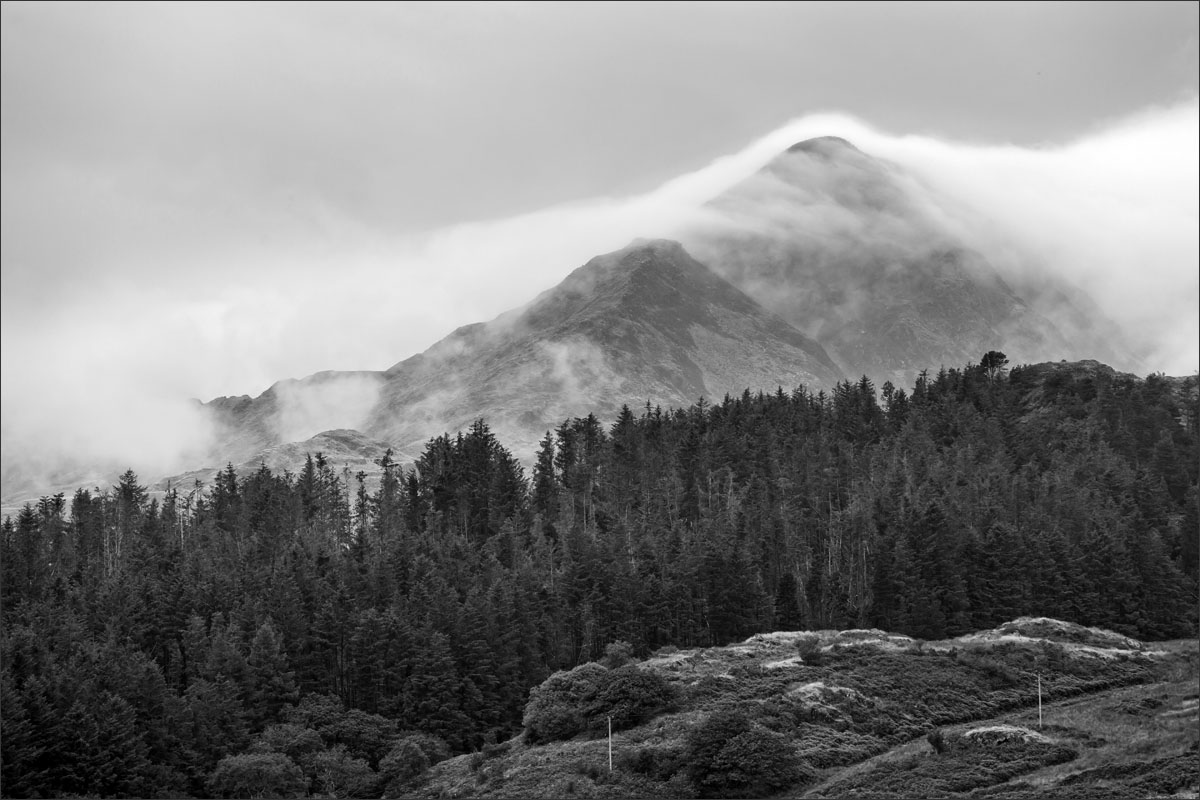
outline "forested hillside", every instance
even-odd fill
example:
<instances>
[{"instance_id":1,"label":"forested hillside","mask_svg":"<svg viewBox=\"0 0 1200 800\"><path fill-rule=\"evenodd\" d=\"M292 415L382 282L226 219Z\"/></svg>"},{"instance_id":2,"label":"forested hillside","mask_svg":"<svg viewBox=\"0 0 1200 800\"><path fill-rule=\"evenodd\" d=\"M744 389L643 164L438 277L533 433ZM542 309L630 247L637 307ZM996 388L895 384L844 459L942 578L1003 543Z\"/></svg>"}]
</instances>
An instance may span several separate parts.
<instances>
[{"instance_id":1,"label":"forested hillside","mask_svg":"<svg viewBox=\"0 0 1200 800\"><path fill-rule=\"evenodd\" d=\"M721 645L763 631L874 627L934 640L990 627L1022 615L1046 615L1153 640L1193 635L1196 630L1198 496L1196 379L1133 378L1091 362L1006 369L1002 355L990 352L979 364L922 376L910 392L861 380L816 395L803 388L674 410L625 408L616 420L571 419L546 436L530 476L481 420L465 432L433 439L411 469L383 459L384 479L375 493L314 454L300 475L223 471L211 487L180 487L153 501L131 471L112 489L48 497L3 524L2 773L4 794L205 795L232 792L231 773L254 766L294 776L295 790L374 797L443 747L466 752L518 733L529 690L553 672L601 657L610 643L625 641L640 655L659 647Z\"/></svg>"}]
</instances>

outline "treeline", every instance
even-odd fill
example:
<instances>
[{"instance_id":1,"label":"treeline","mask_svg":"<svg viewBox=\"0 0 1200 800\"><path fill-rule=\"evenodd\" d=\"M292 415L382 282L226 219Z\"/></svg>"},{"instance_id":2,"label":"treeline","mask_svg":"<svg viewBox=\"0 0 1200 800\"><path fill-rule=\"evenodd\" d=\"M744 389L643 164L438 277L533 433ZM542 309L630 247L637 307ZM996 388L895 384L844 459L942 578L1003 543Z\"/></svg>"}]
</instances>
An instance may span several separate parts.
<instances>
[{"instance_id":1,"label":"treeline","mask_svg":"<svg viewBox=\"0 0 1200 800\"><path fill-rule=\"evenodd\" d=\"M864 379L824 392L750 394L678 410L624 408L611 425L591 416L569 420L544 438L530 477L481 420L464 433L433 439L411 469L383 458L379 487L369 492L363 476L340 476L318 453L298 475L223 470L210 488L175 489L154 500L131 471L109 490L48 497L4 521L0 557L3 628L0 698L3 793L8 795L221 793L252 754L281 768L306 763L296 791L379 795L401 757L440 739L456 751L469 751L518 733L529 690L553 672L598 658L618 640L643 654L660 646L714 646L767 630L878 627L929 639L953 636L1028 614L1051 616L1152 639L1195 635L1198 554L1197 397L1159 375L1139 381L1091 364L1006 369L1002 354L989 353L980 364L921 376L911 393Z\"/></svg>"}]
</instances>

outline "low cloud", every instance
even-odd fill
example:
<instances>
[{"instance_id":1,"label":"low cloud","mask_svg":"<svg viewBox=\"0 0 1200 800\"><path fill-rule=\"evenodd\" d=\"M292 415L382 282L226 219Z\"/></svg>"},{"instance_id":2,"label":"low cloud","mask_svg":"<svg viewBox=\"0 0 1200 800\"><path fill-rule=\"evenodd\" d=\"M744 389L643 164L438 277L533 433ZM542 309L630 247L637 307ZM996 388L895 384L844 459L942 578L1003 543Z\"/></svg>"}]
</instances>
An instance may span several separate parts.
<instances>
[{"instance_id":1,"label":"low cloud","mask_svg":"<svg viewBox=\"0 0 1200 800\"><path fill-rule=\"evenodd\" d=\"M186 395L189 371L194 367L186 350L175 351L169 346L144 348L144 342L154 342L155 331L169 329L169 311L148 309L119 321L95 310L79 309L72 325L38 326L32 331L11 329L6 311L0 351L3 365L2 408L3 495L7 499L23 492L69 491L75 485L106 485L118 473L130 467L143 477L167 475L204 463L213 432L207 415Z\"/></svg>"},{"instance_id":2,"label":"low cloud","mask_svg":"<svg viewBox=\"0 0 1200 800\"><path fill-rule=\"evenodd\" d=\"M1174 106L1151 109L1103 127L1077 140L1034 148L954 142L930 136L894 136L844 114L823 114L805 118L779 129L732 158L677 183L692 182L720 190L730 186L793 143L818 136L839 135L872 156L900 167L908 197L920 210L987 257L1006 279L1016 284L1037 286L1044 275L1062 278L1086 291L1145 356L1146 369L1174 374L1194 373L1200 363L1200 269L1200 163L1200 113L1195 96ZM798 217L793 203L788 216L772 215L772 197L782 209L784 198L764 186L760 207L709 212L707 221L743 226L751 212L762 226L815 239L831 239L869 252L882 242L901 251L910 244L903 228L864 230L859 220L846 217L833 196L822 197L837 188L801 180L800 200L812 202Z\"/></svg>"},{"instance_id":3,"label":"low cloud","mask_svg":"<svg viewBox=\"0 0 1200 800\"><path fill-rule=\"evenodd\" d=\"M542 413L550 420L560 421L579 414L578 409L591 407L601 400L596 390L600 388L610 388L616 378L603 349L586 339L574 339L540 343L540 365L543 369L544 380L553 387L552 396L554 400Z\"/></svg>"},{"instance_id":4,"label":"low cloud","mask_svg":"<svg viewBox=\"0 0 1200 800\"><path fill-rule=\"evenodd\" d=\"M327 369L380 370L424 349L459 325L489 319L534 297L595 255L622 247L637 237L675 237L696 219L696 209L800 139L834 134L909 171L924 213L938 216L1009 274L1044 269L1083 285L1106 313L1151 343L1150 369L1181 375L1197 369L1198 164L1197 102L1194 97L1173 107L1146 111L1071 142L1028 148L944 141L933 136L891 136L847 115L819 114L791 122L740 151L640 196L568 204L503 220L467 223L416 236L398 235L298 189L265 208L230 201L238 182L218 170L185 175L110 165L80 184L93 188L71 194L76 179L56 168L53 198L40 188L43 173L32 167L5 172L5 236L30 222L39 239L62 242L75 234L69 221L91 219L85 230L100 231L92 246L50 247L54 258L72 258L70 282L52 287L25 279L43 267L35 239L5 250L3 310L3 464L75 463L108 458L150 473L167 473L202 448L207 434L189 399L259 392L278 380ZM286 438L308 435L358 419L372 386L344 384L295 401L279 423ZM811 235L845 235L854 225L814 210ZM11 217L9 197L25 209Z\"/></svg>"},{"instance_id":5,"label":"low cloud","mask_svg":"<svg viewBox=\"0 0 1200 800\"><path fill-rule=\"evenodd\" d=\"M902 137L878 142L879 154L903 164L928 186L927 198L982 252L1015 280L1035 278L1042 271L1062 276L1086 290L1106 313L1148 348L1147 367L1175 375L1195 372L1198 366L1200 274L1200 160L1200 112L1195 98L1175 107L1148 111L1072 143L1035 149L954 145L928 138Z\"/></svg>"},{"instance_id":6,"label":"low cloud","mask_svg":"<svg viewBox=\"0 0 1200 800\"><path fill-rule=\"evenodd\" d=\"M283 381L273 387L277 402L277 411L273 421L279 438L285 442L303 441L325 431L340 429L360 429L367 420L378 399L383 381L382 376L375 374L337 374L326 376L316 376L306 381Z\"/></svg>"}]
</instances>

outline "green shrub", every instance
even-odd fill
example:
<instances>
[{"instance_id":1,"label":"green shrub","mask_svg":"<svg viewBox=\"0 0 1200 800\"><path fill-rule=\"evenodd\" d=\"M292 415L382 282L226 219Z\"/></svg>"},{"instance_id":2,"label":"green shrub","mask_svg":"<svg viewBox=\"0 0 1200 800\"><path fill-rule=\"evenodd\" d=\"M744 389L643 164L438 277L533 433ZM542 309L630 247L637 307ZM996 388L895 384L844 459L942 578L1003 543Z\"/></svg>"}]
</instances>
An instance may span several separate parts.
<instances>
[{"instance_id":1,"label":"green shrub","mask_svg":"<svg viewBox=\"0 0 1200 800\"><path fill-rule=\"evenodd\" d=\"M604 656L600 661L602 665L610 669L614 669L627 665L633 658L633 647L628 641L620 640L607 645Z\"/></svg>"},{"instance_id":2,"label":"green shrub","mask_svg":"<svg viewBox=\"0 0 1200 800\"><path fill-rule=\"evenodd\" d=\"M321 727L319 731L323 738L331 745L343 745L352 757L362 759L373 767L377 766L381 758L388 752L397 733L397 726L395 722L379 715L368 713L358 709L350 709Z\"/></svg>"},{"instance_id":3,"label":"green shrub","mask_svg":"<svg viewBox=\"0 0 1200 800\"><path fill-rule=\"evenodd\" d=\"M315 755L312 760L312 769L314 773L314 791L328 796L337 797L363 798L377 796L378 792L379 776L364 759L354 757L341 746Z\"/></svg>"},{"instance_id":4,"label":"green shrub","mask_svg":"<svg viewBox=\"0 0 1200 800\"><path fill-rule=\"evenodd\" d=\"M689 732L686 741L686 759L688 763L688 776L692 783L699 785L704 779L709 769L709 765L715 761L724 745L737 736L750 730L751 724L747 716L739 711L722 709L714 712L696 728Z\"/></svg>"},{"instance_id":5,"label":"green shrub","mask_svg":"<svg viewBox=\"0 0 1200 800\"><path fill-rule=\"evenodd\" d=\"M879 737L850 731L839 731L822 725L802 724L796 729L798 752L801 762L813 768L820 769L837 766L843 766L863 761L888 749L887 743Z\"/></svg>"},{"instance_id":6,"label":"green shrub","mask_svg":"<svg viewBox=\"0 0 1200 800\"><path fill-rule=\"evenodd\" d=\"M616 764L621 770L649 776L653 774L655 766L657 748L646 746L634 747L623 750L617 755L615 760Z\"/></svg>"},{"instance_id":7,"label":"green shrub","mask_svg":"<svg viewBox=\"0 0 1200 800\"><path fill-rule=\"evenodd\" d=\"M542 743L569 739L585 730L587 726L582 711L578 705L565 700L553 698L540 698L536 701L532 700L527 706L523 720L531 743Z\"/></svg>"},{"instance_id":8,"label":"green shrub","mask_svg":"<svg viewBox=\"0 0 1200 800\"><path fill-rule=\"evenodd\" d=\"M260 752L282 753L301 766L314 755L324 749L325 745L319 734L313 729L290 723L283 723L266 727L254 745L254 749Z\"/></svg>"},{"instance_id":9,"label":"green shrub","mask_svg":"<svg viewBox=\"0 0 1200 800\"><path fill-rule=\"evenodd\" d=\"M806 776L801 772L794 748L780 735L758 728L753 728L736 736L724 744L709 764L697 787L704 796L731 797L763 797L791 787Z\"/></svg>"},{"instance_id":10,"label":"green shrub","mask_svg":"<svg viewBox=\"0 0 1200 800\"><path fill-rule=\"evenodd\" d=\"M820 666L823 662L823 654L821 649L819 636L814 635L799 637L796 642L796 649L805 664L815 666Z\"/></svg>"},{"instance_id":11,"label":"green shrub","mask_svg":"<svg viewBox=\"0 0 1200 800\"><path fill-rule=\"evenodd\" d=\"M753 725L745 714L735 710L715 712L688 736L685 754L689 779L702 797L759 797L776 793L812 776L811 772L802 768L795 749L783 736Z\"/></svg>"},{"instance_id":12,"label":"green shrub","mask_svg":"<svg viewBox=\"0 0 1200 800\"><path fill-rule=\"evenodd\" d=\"M396 723L378 714L371 714L358 709L346 709L335 695L310 694L305 696L297 706L289 708L284 714L285 722L315 730L328 746L343 745L352 757L364 759L373 768L387 752L398 733Z\"/></svg>"},{"instance_id":13,"label":"green shrub","mask_svg":"<svg viewBox=\"0 0 1200 800\"><path fill-rule=\"evenodd\" d=\"M529 740L537 743L568 739L587 729L586 710L594 699L604 677L609 671L602 665L592 662L579 666L569 671L556 672L540 685L530 690L530 698L525 709L523 721Z\"/></svg>"},{"instance_id":14,"label":"green shrub","mask_svg":"<svg viewBox=\"0 0 1200 800\"><path fill-rule=\"evenodd\" d=\"M615 757L616 765L623 771L644 775L656 781L663 782L669 781L684 765L684 752L680 748L661 746L641 746L624 749Z\"/></svg>"},{"instance_id":15,"label":"green shrub","mask_svg":"<svg viewBox=\"0 0 1200 800\"><path fill-rule=\"evenodd\" d=\"M591 730L602 731L606 729L607 719L611 716L613 730L621 730L633 727L651 718L675 702L675 693L671 684L657 673L630 665L611 670L601 677L593 701L585 711Z\"/></svg>"},{"instance_id":16,"label":"green shrub","mask_svg":"<svg viewBox=\"0 0 1200 800\"><path fill-rule=\"evenodd\" d=\"M333 694L306 694L298 704L285 710L284 715L285 722L320 731L322 727L333 722L345 712L345 708L340 699Z\"/></svg>"},{"instance_id":17,"label":"green shrub","mask_svg":"<svg viewBox=\"0 0 1200 800\"><path fill-rule=\"evenodd\" d=\"M659 674L630 665L609 670L598 664L588 663L567 672L555 673L540 686L532 690L525 710L524 721L530 741L537 743L570 738L586 730L600 733L606 731L609 716L615 731L639 725L676 701L672 685Z\"/></svg>"},{"instance_id":18,"label":"green shrub","mask_svg":"<svg viewBox=\"0 0 1200 800\"><path fill-rule=\"evenodd\" d=\"M283 798L305 796L307 789L307 782L301 769L292 760L282 753L249 753L224 757L218 764L207 782L207 790L215 797L244 798L258 797Z\"/></svg>"},{"instance_id":19,"label":"green shrub","mask_svg":"<svg viewBox=\"0 0 1200 800\"><path fill-rule=\"evenodd\" d=\"M380 778L389 785L393 783L404 784L410 782L425 772L429 767L431 762L426 754L412 738L406 738L398 741L384 757L380 762Z\"/></svg>"}]
</instances>

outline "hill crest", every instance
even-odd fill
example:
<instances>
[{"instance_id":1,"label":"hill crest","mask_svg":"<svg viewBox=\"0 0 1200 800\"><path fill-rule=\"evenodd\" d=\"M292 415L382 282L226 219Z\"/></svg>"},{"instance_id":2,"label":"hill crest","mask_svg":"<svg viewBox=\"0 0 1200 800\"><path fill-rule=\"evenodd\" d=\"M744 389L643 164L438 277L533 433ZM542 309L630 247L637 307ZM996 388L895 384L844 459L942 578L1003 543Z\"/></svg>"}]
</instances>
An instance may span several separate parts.
<instances>
[{"instance_id":1,"label":"hill crest","mask_svg":"<svg viewBox=\"0 0 1200 800\"><path fill-rule=\"evenodd\" d=\"M407 788L413 797L458 796L595 797L786 796L835 797L866 790L890 797L959 796L1009 783L1019 790L1028 775L1045 775L1050 786L1096 785L1107 773L1094 766L1142 756L1094 735L1095 728L1123 708L1127 724L1141 724L1158 747L1159 761L1128 773L1133 780L1153 775L1173 790L1196 786L1195 772L1178 772L1196 749L1194 687L1188 688L1197 666L1195 642L1146 644L1106 630L1048 618L1022 617L992 629L932 643L873 629L771 632L721 647L678 650L666 647L647 659L624 666L613 648L607 658L555 675L532 692L525 725L537 724L555 686L584 694L580 713L604 716L605 692L587 701L587 686L662 681L675 699L632 726L613 728L613 769L607 768L604 726L540 744L527 731L515 739L440 763ZM742 771L715 754L743 729L756 737L757 751L744 753ZM734 730L704 750L705 731L723 726ZM571 700L555 695L564 714ZM630 689L621 702L636 702Z\"/></svg>"}]
</instances>

